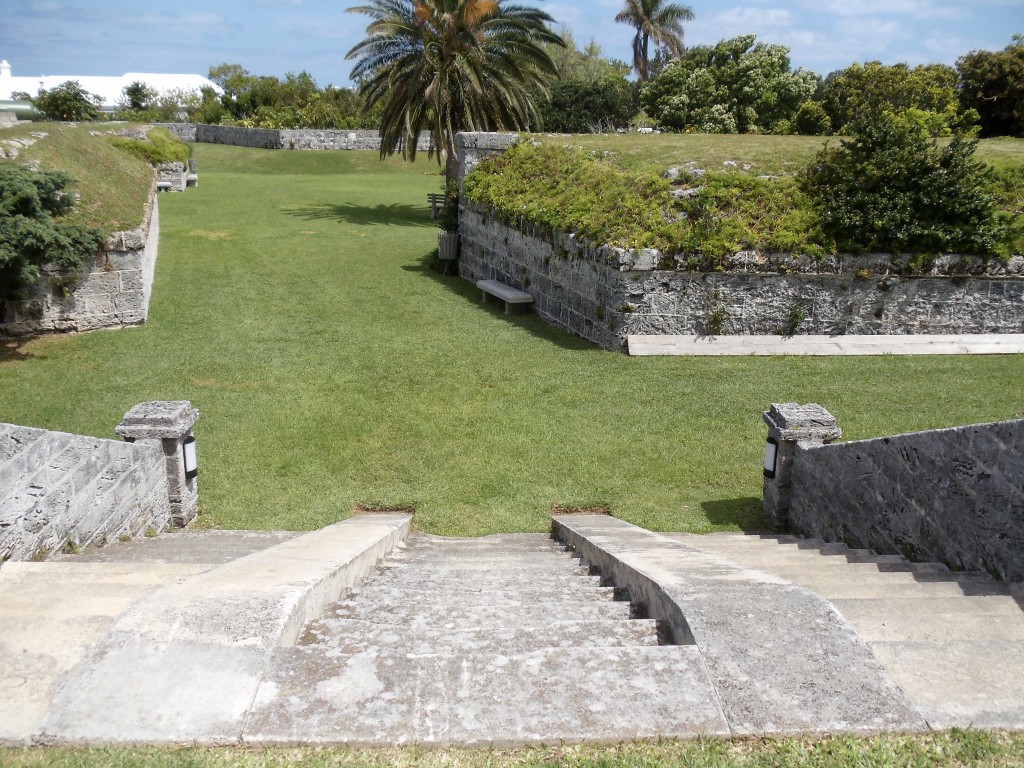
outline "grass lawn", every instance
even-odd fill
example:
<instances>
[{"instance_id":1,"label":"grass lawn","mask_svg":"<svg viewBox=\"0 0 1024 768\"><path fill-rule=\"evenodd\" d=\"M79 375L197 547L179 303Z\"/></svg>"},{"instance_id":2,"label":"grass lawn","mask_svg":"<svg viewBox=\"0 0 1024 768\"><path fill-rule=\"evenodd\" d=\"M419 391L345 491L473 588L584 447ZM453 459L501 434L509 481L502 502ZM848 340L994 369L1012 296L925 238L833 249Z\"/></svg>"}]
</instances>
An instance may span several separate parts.
<instances>
[{"instance_id":1,"label":"grass lawn","mask_svg":"<svg viewBox=\"0 0 1024 768\"><path fill-rule=\"evenodd\" d=\"M609 745L570 745L503 750L449 748L432 750L409 747L369 750L329 748L187 748L125 747L103 748L41 748L0 750L0 765L17 768L89 766L93 768L140 768L147 766L202 768L244 768L270 766L284 768L340 766L379 768L418 766L425 768L538 768L557 765L572 768L648 768L700 766L711 768L823 768L827 766L880 766L926 768L957 768L961 766L1004 768L1024 766L1024 734L953 730L939 733L862 737L723 739L670 740Z\"/></svg>"},{"instance_id":2,"label":"grass lawn","mask_svg":"<svg viewBox=\"0 0 1024 768\"><path fill-rule=\"evenodd\" d=\"M444 535L546 530L551 505L606 505L619 517L649 528L701 531L759 526L764 427L760 415L773 401L819 402L834 412L848 439L1024 416L1024 356L819 358L628 358L550 328L533 316L507 318L495 305L482 306L472 284L424 268L436 241L425 194L442 188L436 163L380 162L372 152L276 152L197 144L201 186L182 194L160 195L161 248L149 323L138 329L48 338L0 347L0 421L110 437L122 414L138 401L189 398L204 412L196 430L201 468L201 525L231 528L312 529L348 516L355 505L415 506L420 528Z\"/></svg>"}]
</instances>

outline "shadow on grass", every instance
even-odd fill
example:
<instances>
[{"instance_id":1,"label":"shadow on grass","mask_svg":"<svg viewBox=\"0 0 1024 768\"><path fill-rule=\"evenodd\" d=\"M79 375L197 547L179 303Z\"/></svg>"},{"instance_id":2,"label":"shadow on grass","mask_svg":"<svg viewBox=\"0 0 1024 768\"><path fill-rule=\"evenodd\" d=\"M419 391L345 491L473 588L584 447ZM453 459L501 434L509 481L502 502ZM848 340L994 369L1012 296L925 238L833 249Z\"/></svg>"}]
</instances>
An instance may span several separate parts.
<instances>
[{"instance_id":1,"label":"shadow on grass","mask_svg":"<svg viewBox=\"0 0 1024 768\"><path fill-rule=\"evenodd\" d=\"M291 207L281 209L287 214L307 221L320 220L330 220L362 226L373 225L432 227L426 207L406 204L381 204L370 207L357 205L350 203L322 203Z\"/></svg>"},{"instance_id":2,"label":"shadow on grass","mask_svg":"<svg viewBox=\"0 0 1024 768\"><path fill-rule=\"evenodd\" d=\"M449 274L445 275L433 267L437 261L436 250L425 255L415 264L400 267L407 272L420 273L440 284L454 294L479 307L479 311L488 313L507 323L526 330L537 338L553 344L567 350L578 351L603 352L608 351L585 339L548 324L535 314L531 312L513 315L505 315L502 302L482 303L480 292L472 282L461 277L458 273L457 264L449 268Z\"/></svg>"},{"instance_id":3,"label":"shadow on grass","mask_svg":"<svg viewBox=\"0 0 1024 768\"><path fill-rule=\"evenodd\" d=\"M741 498L702 502L701 507L709 522L715 525L730 525L739 527L744 533L760 533L767 532L768 528L763 513L763 500L758 497L745 497Z\"/></svg>"},{"instance_id":4,"label":"shadow on grass","mask_svg":"<svg viewBox=\"0 0 1024 768\"><path fill-rule=\"evenodd\" d=\"M24 337L26 338L0 340L0 363L5 362L13 362L29 360L38 357L36 354L23 351L23 349L33 337Z\"/></svg>"}]
</instances>

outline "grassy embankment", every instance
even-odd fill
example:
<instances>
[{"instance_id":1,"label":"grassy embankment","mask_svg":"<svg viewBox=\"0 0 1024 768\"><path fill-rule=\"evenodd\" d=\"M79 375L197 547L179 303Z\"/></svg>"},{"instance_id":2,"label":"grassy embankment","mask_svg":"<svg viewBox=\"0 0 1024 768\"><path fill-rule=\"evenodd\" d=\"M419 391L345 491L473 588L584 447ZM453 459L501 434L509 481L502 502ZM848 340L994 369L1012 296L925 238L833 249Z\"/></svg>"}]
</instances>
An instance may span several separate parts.
<instances>
[{"instance_id":1,"label":"grassy embankment","mask_svg":"<svg viewBox=\"0 0 1024 768\"><path fill-rule=\"evenodd\" d=\"M1007 357L733 358L628 358L550 328L533 316L507 318L497 307L484 307L471 284L424 269L437 232L428 216L424 195L441 187L437 166L424 160L412 166L367 152L293 153L198 145L201 185L185 193L161 196L162 242L150 319L144 328L7 344L0 360L0 420L106 437L131 405L148 399L190 399L204 411L197 429L201 467L201 525L229 527L309 529L346 517L356 504L416 506L418 526L436 533L461 535L545 530L551 505L607 505L617 516L650 528L700 531L759 526L763 425L759 414L773 401L820 402L834 412L849 439L1024 415L1024 358ZM769 138L699 137L692 152L681 137L648 137L659 162L682 162L712 151L738 161L769 163L761 153L779 153Z\"/></svg>"}]
</instances>

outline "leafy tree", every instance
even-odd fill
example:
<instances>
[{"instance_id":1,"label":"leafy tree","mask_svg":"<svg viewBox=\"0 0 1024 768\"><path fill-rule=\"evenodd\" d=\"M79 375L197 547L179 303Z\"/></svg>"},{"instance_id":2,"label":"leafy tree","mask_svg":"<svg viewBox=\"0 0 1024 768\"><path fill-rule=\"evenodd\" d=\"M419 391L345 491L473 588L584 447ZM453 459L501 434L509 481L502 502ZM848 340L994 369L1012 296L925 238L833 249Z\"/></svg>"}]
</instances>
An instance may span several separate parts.
<instances>
[{"instance_id":1,"label":"leafy tree","mask_svg":"<svg viewBox=\"0 0 1024 768\"><path fill-rule=\"evenodd\" d=\"M851 137L838 147L826 147L802 175L801 184L814 203L825 231L835 238L840 249L858 251L992 254L1001 238L996 216L996 201L987 169L974 158L976 142L959 132L945 145L939 145L924 123L909 116L888 111L874 113L849 125Z\"/></svg>"},{"instance_id":2,"label":"leafy tree","mask_svg":"<svg viewBox=\"0 0 1024 768\"><path fill-rule=\"evenodd\" d=\"M679 57L684 53L682 22L693 21L694 15L692 8L676 3L666 3L662 0L626 0L624 9L615 16L615 22L628 24L636 29L632 45L633 53L633 64L639 80L643 82L650 78L650 43L652 39L658 49L667 49L672 56Z\"/></svg>"},{"instance_id":3,"label":"leafy tree","mask_svg":"<svg viewBox=\"0 0 1024 768\"><path fill-rule=\"evenodd\" d=\"M571 80L583 83L595 83L606 79L625 80L631 69L630 65L618 60L603 57L601 47L593 40L580 50L569 29L561 26L557 32L564 44L545 43L542 47L554 64L562 80Z\"/></svg>"},{"instance_id":4,"label":"leafy tree","mask_svg":"<svg viewBox=\"0 0 1024 768\"><path fill-rule=\"evenodd\" d=\"M65 275L64 282L73 282L85 260L97 254L104 243L101 231L59 221L60 217L71 211L73 200L65 188L73 181L66 174L55 172L35 172L14 163L0 163L0 308L8 302L24 299L26 290L38 279L44 264L51 264Z\"/></svg>"},{"instance_id":5,"label":"leafy tree","mask_svg":"<svg viewBox=\"0 0 1024 768\"><path fill-rule=\"evenodd\" d=\"M979 116L980 131L982 137L1005 136L1024 137L1024 35L1018 34L1013 37L1014 42L1001 52L972 51L958 60L956 65L959 76L959 100L962 110L975 110Z\"/></svg>"},{"instance_id":6,"label":"leafy tree","mask_svg":"<svg viewBox=\"0 0 1024 768\"><path fill-rule=\"evenodd\" d=\"M545 130L564 133L584 133L609 131L628 127L638 110L634 87L623 79L607 78L593 82L578 80L562 80L553 87L549 101L542 106L542 113Z\"/></svg>"},{"instance_id":7,"label":"leafy tree","mask_svg":"<svg viewBox=\"0 0 1024 768\"><path fill-rule=\"evenodd\" d=\"M135 110L147 110L157 97L157 92L142 81L134 81L123 88L122 93L121 105L126 109Z\"/></svg>"},{"instance_id":8,"label":"leafy tree","mask_svg":"<svg viewBox=\"0 0 1024 768\"><path fill-rule=\"evenodd\" d=\"M919 66L912 68L905 64L884 65L877 61L864 64L855 64L845 70L830 74L821 90L821 102L831 121L832 127L838 134L847 132L847 127L884 111L892 111L898 114L914 109L927 114L935 135L949 135L959 124L959 113L956 89L957 75L951 67L937 64Z\"/></svg>"},{"instance_id":9,"label":"leafy tree","mask_svg":"<svg viewBox=\"0 0 1024 768\"><path fill-rule=\"evenodd\" d=\"M503 0L371 0L370 4L347 9L371 17L366 38L354 46L346 56L357 61L351 76L358 81L368 109L381 105L381 158L399 151L408 159L414 159L419 131L429 128L436 148L447 160L446 176L450 185L455 174L454 136L462 130L488 131L540 127L541 120L535 94L548 94L549 83L558 75L555 66L542 47L544 43L559 45L562 39L547 26L554 19L539 9L517 5L503 5Z\"/></svg>"},{"instance_id":10,"label":"leafy tree","mask_svg":"<svg viewBox=\"0 0 1024 768\"><path fill-rule=\"evenodd\" d=\"M803 70L791 71L788 48L780 45L755 44L755 36L749 35L722 41L714 46L699 46L691 49L681 58L672 62L653 80L642 86L640 100L645 111L664 126L678 130L713 133L789 132L798 109L814 91L819 78L815 73Z\"/></svg>"},{"instance_id":11,"label":"leafy tree","mask_svg":"<svg viewBox=\"0 0 1024 768\"><path fill-rule=\"evenodd\" d=\"M58 121L87 121L99 119L100 114L98 106L100 98L91 94L84 90L78 81L70 80L50 90L41 89L32 102L46 118Z\"/></svg>"}]
</instances>

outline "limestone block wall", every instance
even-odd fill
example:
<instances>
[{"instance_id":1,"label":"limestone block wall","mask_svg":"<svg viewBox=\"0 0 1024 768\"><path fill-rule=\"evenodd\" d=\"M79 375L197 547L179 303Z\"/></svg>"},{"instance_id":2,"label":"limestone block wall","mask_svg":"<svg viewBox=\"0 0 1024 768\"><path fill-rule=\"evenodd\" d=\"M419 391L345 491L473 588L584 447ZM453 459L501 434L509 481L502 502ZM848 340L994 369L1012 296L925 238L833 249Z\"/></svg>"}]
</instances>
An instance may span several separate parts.
<instances>
[{"instance_id":1,"label":"limestone block wall","mask_svg":"<svg viewBox=\"0 0 1024 768\"><path fill-rule=\"evenodd\" d=\"M115 328L141 324L147 319L159 244L159 211L154 188L151 192L142 225L135 230L116 232L109 237L104 250L87 264L82 278L65 293L61 288L61 275L47 268L25 302L8 306L0 324L0 336L14 336L46 332L86 331L102 328Z\"/></svg>"},{"instance_id":2,"label":"limestone block wall","mask_svg":"<svg viewBox=\"0 0 1024 768\"><path fill-rule=\"evenodd\" d=\"M633 250L601 246L521 220L514 221L490 209L464 201L460 209L460 274L467 279L498 279L532 294L537 312L549 322L606 347L621 348L630 334L708 335L788 333L797 318L796 333L832 335L1024 333L1024 258L1017 256L1007 262L988 263L973 257L950 256L934 259L926 268L912 265L911 258L885 255L837 256L821 262L803 257L740 252L729 259L722 272L688 272L676 261L653 249ZM661 270L668 260L674 268Z\"/></svg>"},{"instance_id":3,"label":"limestone block wall","mask_svg":"<svg viewBox=\"0 0 1024 768\"><path fill-rule=\"evenodd\" d=\"M168 528L171 518L166 462L159 443L153 442L134 444L0 423L0 560L43 559L67 546L88 546Z\"/></svg>"},{"instance_id":4,"label":"limestone block wall","mask_svg":"<svg viewBox=\"0 0 1024 768\"><path fill-rule=\"evenodd\" d=\"M209 125L204 124L176 126L164 124L185 141L270 149L305 150L365 150L380 151L380 138L377 130L334 130L302 129L284 130L249 128L237 126ZM422 132L418 140L417 150L427 152L432 146L429 132Z\"/></svg>"},{"instance_id":5,"label":"limestone block wall","mask_svg":"<svg viewBox=\"0 0 1024 768\"><path fill-rule=\"evenodd\" d=\"M170 191L185 191L187 184L187 168L185 163L181 162L166 162L158 165L156 171L156 177L158 182L168 182L171 184Z\"/></svg>"},{"instance_id":6,"label":"limestone block wall","mask_svg":"<svg viewBox=\"0 0 1024 768\"><path fill-rule=\"evenodd\" d=\"M798 533L886 553L902 554L913 560L937 560L954 569L980 569L1006 581L1024 581L1024 419L826 445L798 442L792 464L789 527Z\"/></svg>"}]
</instances>

